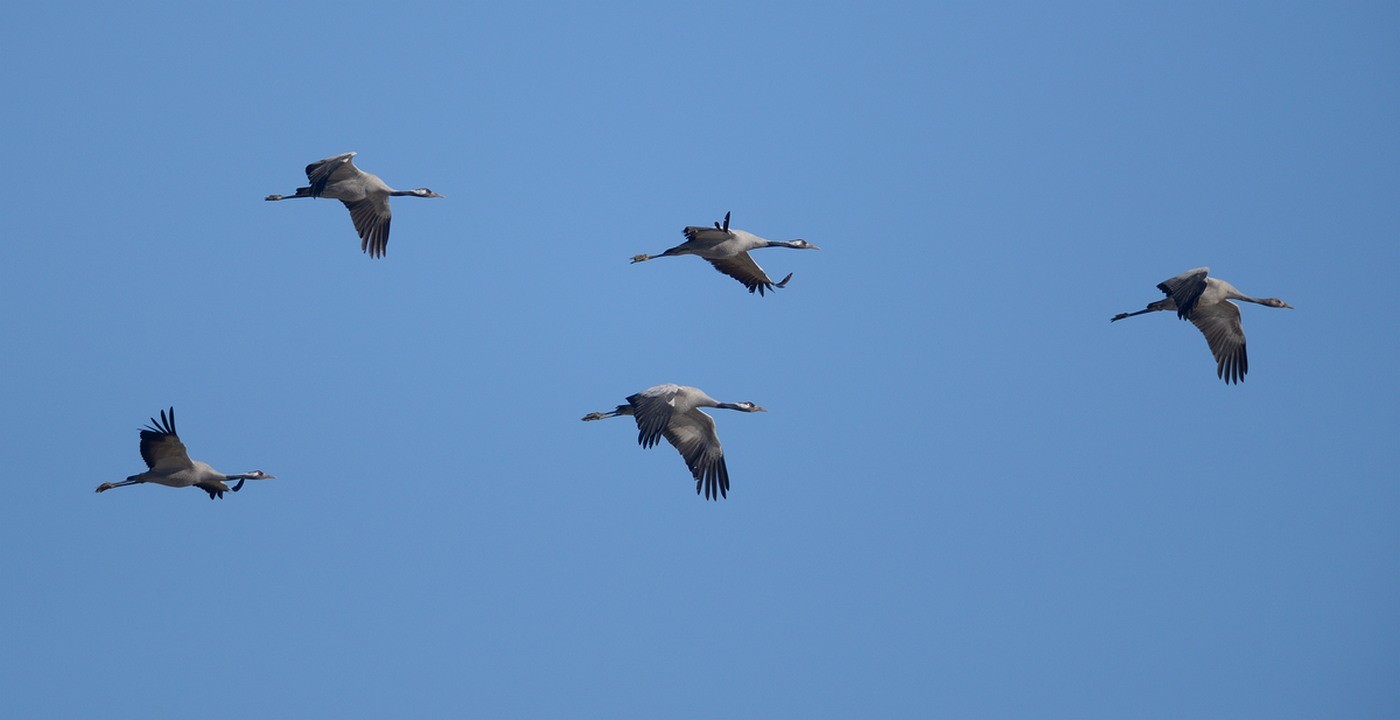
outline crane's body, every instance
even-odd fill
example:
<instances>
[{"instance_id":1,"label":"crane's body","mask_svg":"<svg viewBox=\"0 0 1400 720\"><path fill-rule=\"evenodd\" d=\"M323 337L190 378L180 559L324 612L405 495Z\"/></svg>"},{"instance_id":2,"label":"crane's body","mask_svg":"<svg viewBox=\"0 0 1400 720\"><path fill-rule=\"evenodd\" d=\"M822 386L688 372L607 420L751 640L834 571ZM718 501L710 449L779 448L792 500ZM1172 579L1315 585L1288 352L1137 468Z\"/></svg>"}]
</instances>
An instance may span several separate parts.
<instances>
[{"instance_id":1,"label":"crane's body","mask_svg":"<svg viewBox=\"0 0 1400 720\"><path fill-rule=\"evenodd\" d=\"M688 226L682 231L687 241L656 255L641 254L632 257L632 264L655 258L684 255L695 255L711 263L716 270L741 282L752 293L756 291L761 295L775 288L784 288L792 276L791 272L781 281L775 283L748 253L753 250L769 247L785 247L795 249L821 249L801 239L789 241L770 241L749 232L729 227L730 213L726 213L723 223L716 222L713 227Z\"/></svg>"},{"instance_id":2,"label":"crane's body","mask_svg":"<svg viewBox=\"0 0 1400 720\"><path fill-rule=\"evenodd\" d=\"M1241 382L1249 369L1240 309L1232 300L1239 300L1279 308L1293 308L1277 298L1256 298L1243 294L1228 282L1208 276L1209 267L1200 267L1164 281L1157 286L1167 297L1149 304L1144 310L1128 313L1121 313L1111 318L1111 322L1134 316L1157 311L1175 311L1179 318L1191 321L1204 335L1217 363L1217 375L1228 384Z\"/></svg>"},{"instance_id":3,"label":"crane's body","mask_svg":"<svg viewBox=\"0 0 1400 720\"><path fill-rule=\"evenodd\" d=\"M388 240L391 216L389 198L393 196L407 196L438 198L442 196L426 188L404 191L394 190L377 176L359 169L353 163L354 151L321 160L306 166L305 171L311 185L297 188L293 196L271 195L264 198L268 201L304 198L328 198L341 200L350 212L353 223L362 242L362 252L366 252L372 257L384 257Z\"/></svg>"},{"instance_id":4,"label":"crane's body","mask_svg":"<svg viewBox=\"0 0 1400 720\"><path fill-rule=\"evenodd\" d=\"M712 500L727 496L729 478L721 444L717 435L714 419L700 409L705 407L737 410L743 412L767 412L752 402L721 403L697 388L672 384L660 384L627 397L627 404L617 406L614 411L588 413L581 420L590 421L625 415L634 416L639 429L638 441L645 449L654 446L663 437L679 451L696 482L696 492Z\"/></svg>"},{"instance_id":5,"label":"crane's body","mask_svg":"<svg viewBox=\"0 0 1400 720\"><path fill-rule=\"evenodd\" d=\"M176 434L173 407L167 413L162 409L159 422L153 417L149 425L140 431L140 452L149 469L145 472L130 476L124 482L100 484L96 490L98 494L117 487L143 483L152 483L178 488L195 486L208 493L211 500L217 497L222 498L224 492L238 492L247 479L272 479L276 477L257 470L237 475L225 475L206 463L190 460L185 447ZM225 483L237 479L237 484L231 488Z\"/></svg>"}]
</instances>

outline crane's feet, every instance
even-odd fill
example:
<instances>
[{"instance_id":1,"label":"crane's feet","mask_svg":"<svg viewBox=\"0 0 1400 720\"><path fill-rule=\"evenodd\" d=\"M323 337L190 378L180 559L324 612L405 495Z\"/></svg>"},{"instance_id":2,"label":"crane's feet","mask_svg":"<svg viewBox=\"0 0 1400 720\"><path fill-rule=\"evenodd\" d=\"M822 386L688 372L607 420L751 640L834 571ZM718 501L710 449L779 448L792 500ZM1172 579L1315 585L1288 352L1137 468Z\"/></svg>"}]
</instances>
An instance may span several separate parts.
<instances>
[{"instance_id":1,"label":"crane's feet","mask_svg":"<svg viewBox=\"0 0 1400 720\"><path fill-rule=\"evenodd\" d=\"M115 485L111 483L103 483L96 488L96 493L101 493L111 489L115 487Z\"/></svg>"},{"instance_id":2,"label":"crane's feet","mask_svg":"<svg viewBox=\"0 0 1400 720\"><path fill-rule=\"evenodd\" d=\"M583 417L581 421L591 421L603 419L608 416L602 413L596 412L591 412Z\"/></svg>"},{"instance_id":3,"label":"crane's feet","mask_svg":"<svg viewBox=\"0 0 1400 720\"><path fill-rule=\"evenodd\" d=\"M644 254L639 254L631 258L631 263L636 263L645 261L651 259L651 256Z\"/></svg>"}]
</instances>

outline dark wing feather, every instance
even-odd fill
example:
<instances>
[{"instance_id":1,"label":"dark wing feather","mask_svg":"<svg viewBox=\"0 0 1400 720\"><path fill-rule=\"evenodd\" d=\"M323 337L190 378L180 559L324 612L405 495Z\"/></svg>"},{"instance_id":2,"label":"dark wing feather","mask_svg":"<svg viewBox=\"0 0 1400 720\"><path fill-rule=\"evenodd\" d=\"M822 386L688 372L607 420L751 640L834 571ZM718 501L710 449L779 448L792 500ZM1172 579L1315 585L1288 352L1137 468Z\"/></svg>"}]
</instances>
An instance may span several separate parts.
<instances>
[{"instance_id":1,"label":"dark wing feather","mask_svg":"<svg viewBox=\"0 0 1400 720\"><path fill-rule=\"evenodd\" d=\"M671 421L674 410L672 401L677 391L673 388L667 388L656 392L645 391L627 397L627 402L632 406L634 418L639 428L638 442L647 449L657 444Z\"/></svg>"},{"instance_id":2,"label":"dark wing feather","mask_svg":"<svg viewBox=\"0 0 1400 720\"><path fill-rule=\"evenodd\" d=\"M748 253L744 252L727 259L709 261L716 270L741 282L752 293L756 291L762 296L766 290L784 287L790 278L791 274L779 283L774 283Z\"/></svg>"},{"instance_id":3,"label":"dark wing feather","mask_svg":"<svg viewBox=\"0 0 1400 720\"><path fill-rule=\"evenodd\" d=\"M707 499L716 500L727 495L729 480L722 447L717 435L713 418L697 408L683 414L676 415L665 431L665 437L680 453L697 484L697 494L703 493Z\"/></svg>"},{"instance_id":4,"label":"dark wing feather","mask_svg":"<svg viewBox=\"0 0 1400 720\"><path fill-rule=\"evenodd\" d=\"M362 252L366 252L373 257L381 257L385 255L389 234L391 215L389 204L386 197L372 195L361 200L353 202L343 201L349 211L356 230L362 241Z\"/></svg>"},{"instance_id":5,"label":"dark wing feather","mask_svg":"<svg viewBox=\"0 0 1400 720\"><path fill-rule=\"evenodd\" d=\"M1207 285L1206 280L1208 273L1208 267L1194 269L1158 284L1157 287L1175 302L1179 319L1186 319L1191 313Z\"/></svg>"},{"instance_id":6,"label":"dark wing feather","mask_svg":"<svg viewBox=\"0 0 1400 720\"><path fill-rule=\"evenodd\" d=\"M717 227L708 227L688 226L683 229L683 234L689 243L693 243L702 248L708 248L726 241L733 237L733 233Z\"/></svg>"},{"instance_id":7,"label":"dark wing feather","mask_svg":"<svg viewBox=\"0 0 1400 720\"><path fill-rule=\"evenodd\" d=\"M178 437L175 430L173 407L167 412L162 409L159 421L151 417L150 424L140 431L140 453L149 469L170 469L175 470L193 467L185 447Z\"/></svg>"},{"instance_id":8,"label":"dark wing feather","mask_svg":"<svg viewBox=\"0 0 1400 720\"><path fill-rule=\"evenodd\" d=\"M359 170L354 165L352 159L355 153L346 153L309 164L305 169L310 185L311 194L315 197L320 197L325 188L332 180L349 175L359 174Z\"/></svg>"},{"instance_id":9,"label":"dark wing feather","mask_svg":"<svg viewBox=\"0 0 1400 720\"><path fill-rule=\"evenodd\" d=\"M221 482L205 482L195 484L196 487L208 493L211 500L223 497L224 492L231 489Z\"/></svg>"},{"instance_id":10,"label":"dark wing feather","mask_svg":"<svg viewBox=\"0 0 1400 720\"><path fill-rule=\"evenodd\" d=\"M1223 301L1191 314L1191 321L1204 335L1217 363L1217 375L1227 383L1237 383L1243 381L1248 369L1245 337L1243 332L1239 308L1233 302Z\"/></svg>"}]
</instances>

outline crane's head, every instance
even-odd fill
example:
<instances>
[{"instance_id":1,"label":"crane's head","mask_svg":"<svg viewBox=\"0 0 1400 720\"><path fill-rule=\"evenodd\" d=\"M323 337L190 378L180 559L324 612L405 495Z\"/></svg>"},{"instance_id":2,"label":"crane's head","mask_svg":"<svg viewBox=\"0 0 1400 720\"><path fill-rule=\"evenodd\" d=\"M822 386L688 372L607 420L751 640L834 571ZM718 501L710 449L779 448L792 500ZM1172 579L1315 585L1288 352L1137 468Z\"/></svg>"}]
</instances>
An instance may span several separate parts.
<instances>
[{"instance_id":1,"label":"crane's head","mask_svg":"<svg viewBox=\"0 0 1400 720\"><path fill-rule=\"evenodd\" d=\"M419 188L414 190L410 191L415 196L427 198L442 198L445 197L426 188Z\"/></svg>"},{"instance_id":2,"label":"crane's head","mask_svg":"<svg viewBox=\"0 0 1400 720\"><path fill-rule=\"evenodd\" d=\"M796 249L816 249L820 250L821 248L804 240L799 238L788 242L786 246Z\"/></svg>"},{"instance_id":3,"label":"crane's head","mask_svg":"<svg viewBox=\"0 0 1400 720\"><path fill-rule=\"evenodd\" d=\"M275 476L267 474L260 470L254 470L243 475L243 479L254 479L258 480L265 479L275 479Z\"/></svg>"},{"instance_id":4,"label":"crane's head","mask_svg":"<svg viewBox=\"0 0 1400 720\"><path fill-rule=\"evenodd\" d=\"M1295 309L1292 306L1281 300L1276 298L1269 298L1262 301L1262 304L1277 308Z\"/></svg>"},{"instance_id":5,"label":"crane's head","mask_svg":"<svg viewBox=\"0 0 1400 720\"><path fill-rule=\"evenodd\" d=\"M743 402L735 403L734 409L746 412L767 412L766 408L761 407L754 403L745 401Z\"/></svg>"}]
</instances>

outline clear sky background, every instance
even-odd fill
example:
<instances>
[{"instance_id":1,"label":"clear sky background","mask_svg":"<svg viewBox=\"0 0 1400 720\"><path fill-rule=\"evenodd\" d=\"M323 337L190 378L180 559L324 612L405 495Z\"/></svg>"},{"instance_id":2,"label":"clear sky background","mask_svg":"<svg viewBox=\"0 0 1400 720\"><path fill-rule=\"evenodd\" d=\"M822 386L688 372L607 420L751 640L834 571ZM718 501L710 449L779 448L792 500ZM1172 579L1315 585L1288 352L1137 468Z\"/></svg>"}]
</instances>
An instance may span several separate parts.
<instances>
[{"instance_id":1,"label":"clear sky background","mask_svg":"<svg viewBox=\"0 0 1400 720\"><path fill-rule=\"evenodd\" d=\"M1400 258L1400 7L1393 3L434 4L22 4L2 24L5 254L1 261L4 497L0 501L0 708L7 717L239 718L260 717L1396 717L1400 712L1400 506L1394 281ZM674 449L639 449L631 420L578 421L662 381L699 386L720 400L759 402L769 414L715 412L733 483L727 501L702 501ZM1221 383L1200 333L1165 312L1110 325L1109 317L1161 298L1155 283L1201 264L1251 295L1283 298L1297 310L1244 306L1251 374L1239 387ZM360 166L399 188L432 187L444 200L397 199L387 259L362 256L347 213L337 201L263 202L303 184L306 163L354 149ZM172 404L191 455L229 473L260 469L279 476L213 503L197 490L142 485L94 495L94 486L141 471L137 427ZM761 299L693 257L629 265L732 210L734 226L776 239L807 238L823 251L763 250L755 259L789 287Z\"/></svg>"}]
</instances>

